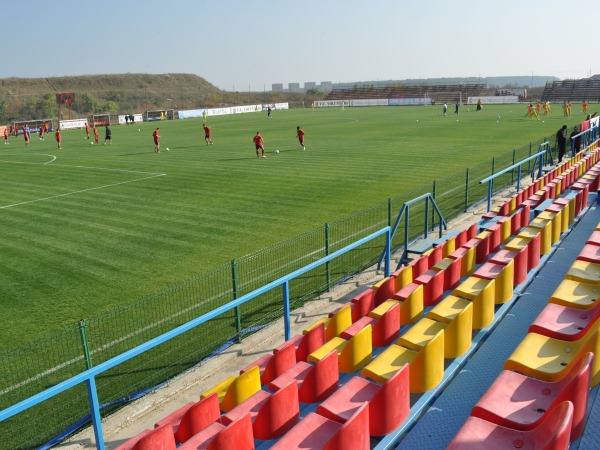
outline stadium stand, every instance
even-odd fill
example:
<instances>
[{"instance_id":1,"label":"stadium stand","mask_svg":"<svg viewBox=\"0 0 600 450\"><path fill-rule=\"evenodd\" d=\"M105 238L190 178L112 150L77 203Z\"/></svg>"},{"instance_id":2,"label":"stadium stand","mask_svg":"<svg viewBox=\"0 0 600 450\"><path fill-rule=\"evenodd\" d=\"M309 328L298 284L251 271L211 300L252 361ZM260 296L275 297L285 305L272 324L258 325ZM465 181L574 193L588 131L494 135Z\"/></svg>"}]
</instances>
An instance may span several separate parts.
<instances>
[{"instance_id":1,"label":"stadium stand","mask_svg":"<svg viewBox=\"0 0 600 450\"><path fill-rule=\"evenodd\" d=\"M462 99L465 101L470 96L482 96L487 86L482 83L474 83L472 84L445 84L435 85L413 86L409 85L403 86L392 86L380 88L368 87L357 87L350 89L335 89L329 92L324 100L378 99L401 98L430 98L437 102L448 102L453 103Z\"/></svg>"},{"instance_id":2,"label":"stadium stand","mask_svg":"<svg viewBox=\"0 0 600 450\"><path fill-rule=\"evenodd\" d=\"M575 102L581 102L585 100L593 102L600 102L600 75L595 75L587 79L555 81L546 84L541 96L541 101L560 102L568 101Z\"/></svg>"},{"instance_id":3,"label":"stadium stand","mask_svg":"<svg viewBox=\"0 0 600 450\"><path fill-rule=\"evenodd\" d=\"M177 448L310 448L353 449L388 448L399 438L401 448L520 448L568 448L570 441L580 440L585 449L587 404L593 402L590 389L600 383L600 308L595 303L600 297L600 212L595 204L600 183L600 151L595 143L509 197L468 227L432 245L430 249L336 310L327 318L316 322L249 366L200 395L198 401L165 415L163 421L121 444L118 449Z\"/></svg>"}]
</instances>

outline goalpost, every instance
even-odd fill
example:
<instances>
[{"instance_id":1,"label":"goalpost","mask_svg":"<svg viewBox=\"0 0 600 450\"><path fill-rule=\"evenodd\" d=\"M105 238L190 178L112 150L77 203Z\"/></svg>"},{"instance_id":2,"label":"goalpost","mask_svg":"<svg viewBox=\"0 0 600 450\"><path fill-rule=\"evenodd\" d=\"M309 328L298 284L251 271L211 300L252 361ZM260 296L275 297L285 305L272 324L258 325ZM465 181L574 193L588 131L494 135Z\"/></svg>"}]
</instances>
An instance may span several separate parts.
<instances>
[{"instance_id":1,"label":"goalpost","mask_svg":"<svg viewBox=\"0 0 600 450\"><path fill-rule=\"evenodd\" d=\"M17 121L12 122L13 129L13 133L16 137L17 134L22 134L24 126L29 126L30 130L30 133L39 133L40 127L45 127L46 124L48 124L48 131L53 131L53 123L52 119L45 119L37 120L31 119L33 120Z\"/></svg>"},{"instance_id":2,"label":"goalpost","mask_svg":"<svg viewBox=\"0 0 600 450\"><path fill-rule=\"evenodd\" d=\"M111 124L110 119L110 114L95 114L92 116L92 120L91 122L92 126L104 126L109 125Z\"/></svg>"},{"instance_id":3,"label":"goalpost","mask_svg":"<svg viewBox=\"0 0 600 450\"><path fill-rule=\"evenodd\" d=\"M174 109L164 109L162 110L149 110L144 113L144 121L168 120L174 120Z\"/></svg>"}]
</instances>

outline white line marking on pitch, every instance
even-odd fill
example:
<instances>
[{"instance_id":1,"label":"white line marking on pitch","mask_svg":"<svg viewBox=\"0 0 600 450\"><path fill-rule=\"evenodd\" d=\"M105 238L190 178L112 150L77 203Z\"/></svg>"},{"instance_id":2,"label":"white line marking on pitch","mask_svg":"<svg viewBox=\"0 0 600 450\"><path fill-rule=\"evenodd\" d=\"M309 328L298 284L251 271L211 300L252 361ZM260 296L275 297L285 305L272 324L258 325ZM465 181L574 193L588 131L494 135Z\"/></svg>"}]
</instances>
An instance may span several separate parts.
<instances>
[{"instance_id":1,"label":"white line marking on pitch","mask_svg":"<svg viewBox=\"0 0 600 450\"><path fill-rule=\"evenodd\" d=\"M59 164L52 164L55 166L72 168L89 169L138 174L148 174L149 176L126 181L89 188L37 199L17 203L9 205L0 206L0 209L5 209L13 207L52 199L72 195L95 190L126 184L167 175L166 173L160 173L128 170L124 169L89 166L79 166ZM8 161L0 160L2 162L20 164L43 165L51 163L56 160L56 156L47 154L36 154L39 155L48 156L54 159L44 163L37 163L17 161Z\"/></svg>"}]
</instances>

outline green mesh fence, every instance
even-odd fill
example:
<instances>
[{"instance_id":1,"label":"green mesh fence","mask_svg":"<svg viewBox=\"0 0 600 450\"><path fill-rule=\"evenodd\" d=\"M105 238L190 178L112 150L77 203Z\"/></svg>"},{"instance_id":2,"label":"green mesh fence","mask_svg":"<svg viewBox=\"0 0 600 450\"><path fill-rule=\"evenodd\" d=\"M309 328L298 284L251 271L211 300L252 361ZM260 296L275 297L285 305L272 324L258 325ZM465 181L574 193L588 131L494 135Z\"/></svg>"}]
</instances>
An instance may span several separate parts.
<instances>
[{"instance_id":1,"label":"green mesh fence","mask_svg":"<svg viewBox=\"0 0 600 450\"><path fill-rule=\"evenodd\" d=\"M542 140L493 158L489 161L413 189L336 222L329 223L260 251L247 255L151 295L125 307L99 315L65 328L63 332L39 339L29 345L0 354L0 409L4 409L86 369L88 364L96 365L143 343L343 247L388 225L393 225L404 203L426 193L432 194L445 219L455 218L487 198L487 186L479 181L535 153ZM96 379L98 395L105 415L139 395L197 364L215 352L283 316L282 289L275 289L109 371ZM89 408L85 386L81 385L0 424L0 449L34 448L89 422ZM383 236L303 275L290 283L290 307L298 308L348 278L377 263L386 242ZM426 211L424 201L411 205L408 227L410 241L423 235ZM518 173L516 169L494 180L494 192L516 184ZM404 245L405 223L401 221L392 242L392 249L397 252ZM440 221L429 206L429 231L435 230ZM523 165L521 177L528 177L532 167L532 162Z\"/></svg>"}]
</instances>

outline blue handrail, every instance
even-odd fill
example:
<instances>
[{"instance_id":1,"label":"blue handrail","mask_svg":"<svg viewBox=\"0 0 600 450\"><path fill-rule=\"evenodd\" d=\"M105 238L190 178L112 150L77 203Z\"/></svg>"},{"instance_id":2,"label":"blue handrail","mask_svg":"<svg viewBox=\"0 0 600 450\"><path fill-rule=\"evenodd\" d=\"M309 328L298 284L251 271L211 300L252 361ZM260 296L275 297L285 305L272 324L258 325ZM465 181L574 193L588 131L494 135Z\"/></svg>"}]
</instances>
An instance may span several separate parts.
<instances>
[{"instance_id":1,"label":"blue handrail","mask_svg":"<svg viewBox=\"0 0 600 450\"><path fill-rule=\"evenodd\" d=\"M408 247L410 243L409 230L410 206L415 203L420 201L425 200L424 228L423 237L425 239L427 238L429 231L429 202L431 202L439 218L439 237L442 238L443 230L447 229L447 223L443 216L443 215L431 193L426 193L404 203L391 230L391 239L393 239L403 217L404 217L404 250L398 266L407 261ZM378 270L380 267L385 255L385 251L378 260Z\"/></svg>"},{"instance_id":2,"label":"blue handrail","mask_svg":"<svg viewBox=\"0 0 600 450\"><path fill-rule=\"evenodd\" d=\"M290 281L382 235L386 235L385 252L385 277L389 276L391 260L391 228L387 226L318 260L277 279L251 292L244 295L163 334L55 385L16 404L0 411L0 422L8 419L57 395L82 383L86 383L96 444L98 450L104 450L105 446L103 437L99 402L95 379L99 375L190 330L275 288L281 286L284 310L285 341L290 338L290 320L289 287Z\"/></svg>"},{"instance_id":3,"label":"blue handrail","mask_svg":"<svg viewBox=\"0 0 600 450\"><path fill-rule=\"evenodd\" d=\"M506 173L513 170L514 168L518 168L517 185L517 191L521 190L520 189L520 182L522 169L522 165L527 162L534 159L538 158L540 162L539 165L539 177L541 174L543 164L542 160L548 151L546 147L545 149L508 167L503 170L481 180L480 184L488 183L488 202L487 211L489 212L491 209L491 200L493 193L493 180L497 177ZM540 144L540 148L545 147L545 144L550 144L547 142Z\"/></svg>"}]
</instances>

